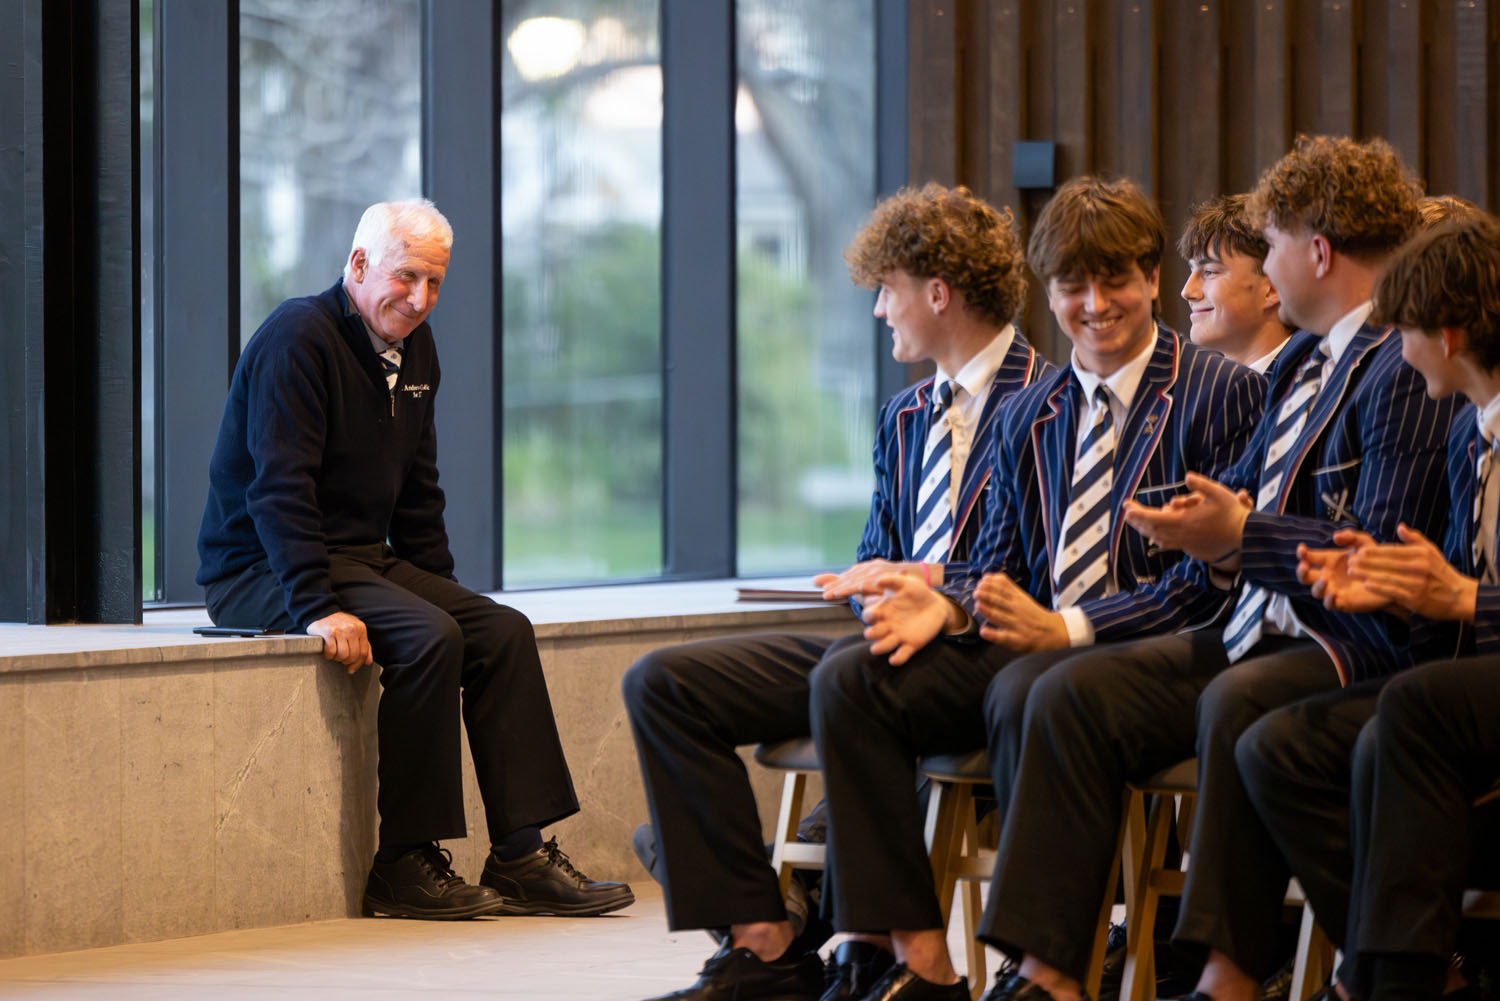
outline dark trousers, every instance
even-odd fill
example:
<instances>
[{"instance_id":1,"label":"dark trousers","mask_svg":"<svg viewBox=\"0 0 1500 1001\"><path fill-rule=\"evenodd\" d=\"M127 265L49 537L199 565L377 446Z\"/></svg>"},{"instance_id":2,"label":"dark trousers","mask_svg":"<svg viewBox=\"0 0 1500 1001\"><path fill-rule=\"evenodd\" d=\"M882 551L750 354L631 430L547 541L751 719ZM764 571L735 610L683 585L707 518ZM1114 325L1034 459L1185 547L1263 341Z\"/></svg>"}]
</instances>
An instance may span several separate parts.
<instances>
[{"instance_id":1,"label":"dark trousers","mask_svg":"<svg viewBox=\"0 0 1500 1001\"><path fill-rule=\"evenodd\" d=\"M1322 928L1338 948L1345 948L1354 864L1351 840L1351 781L1360 733L1375 712L1380 690L1389 678L1377 678L1307 698L1266 714L1242 735L1235 751L1245 790L1283 859L1297 878Z\"/></svg>"},{"instance_id":2,"label":"dark trousers","mask_svg":"<svg viewBox=\"0 0 1500 1001\"><path fill-rule=\"evenodd\" d=\"M1018 752L1009 811L1003 824L994 880L979 931L980 938L1018 958L1028 953L1080 981L1084 979L1097 918L1106 895L1120 821L1123 787L1128 780L1159 770L1193 754L1193 706L1204 685L1224 664L1222 638L1216 629L1022 658L996 677L984 701L992 740L1000 729L1013 728ZM1046 667L1034 681L1026 678Z\"/></svg>"},{"instance_id":3,"label":"dark trousers","mask_svg":"<svg viewBox=\"0 0 1500 1001\"><path fill-rule=\"evenodd\" d=\"M982 702L985 689L998 672L1015 670L1011 652L987 643L958 643L938 638L900 667L891 666L887 657L872 655L864 641L830 653L812 677L811 721L822 764L829 815L828 852L835 875L831 892L835 928L859 933L942 928L924 834L924 814L916 788L916 761L922 755L968 751L986 744Z\"/></svg>"},{"instance_id":4,"label":"dark trousers","mask_svg":"<svg viewBox=\"0 0 1500 1001\"><path fill-rule=\"evenodd\" d=\"M825 655L848 646L868 646L858 635L838 640L816 635L764 634L702 641L649 652L628 669L622 685L658 846L669 926L675 930L784 919L785 912L776 877L768 865L759 816L746 769L736 750L740 745L808 736L809 677Z\"/></svg>"},{"instance_id":5,"label":"dark trousers","mask_svg":"<svg viewBox=\"0 0 1500 1001\"><path fill-rule=\"evenodd\" d=\"M1431 663L1333 695L1308 700L1266 717L1241 742L1241 762L1256 799L1329 935L1346 948L1339 980L1356 995L1372 999L1436 999L1442 992L1447 961L1458 939L1462 890L1468 885L1497 886L1495 853L1473 849L1493 842L1497 819L1493 808L1470 805L1500 776L1500 656Z\"/></svg>"},{"instance_id":6,"label":"dark trousers","mask_svg":"<svg viewBox=\"0 0 1500 1001\"><path fill-rule=\"evenodd\" d=\"M531 625L521 613L393 557L384 545L330 552L330 577L341 608L364 621L383 688L378 711L380 842L392 846L463 837L467 834L462 794L460 711L467 733L492 843L520 828L544 826L578 812L578 803L560 743ZM285 610L282 588L263 561L240 574L207 587L208 611L215 623L286 629L296 628Z\"/></svg>"},{"instance_id":7,"label":"dark trousers","mask_svg":"<svg viewBox=\"0 0 1500 1001\"><path fill-rule=\"evenodd\" d=\"M1235 747L1242 734L1267 712L1314 694L1336 688L1340 682L1330 657L1312 641L1270 637L1256 646L1250 656L1218 674L1200 696L1196 710L1196 751L1198 758L1198 794L1187 875L1173 941L1220 951L1251 977L1262 981L1276 971L1276 943L1290 870L1247 794L1236 763Z\"/></svg>"},{"instance_id":8,"label":"dark trousers","mask_svg":"<svg viewBox=\"0 0 1500 1001\"><path fill-rule=\"evenodd\" d=\"M980 938L1015 956L1031 954L1077 980L1084 979L1097 916L1104 900L1119 828L1125 783L1151 774L1195 753L1199 756L1199 797L1188 882L1197 881L1196 896L1182 900L1178 936L1185 921L1199 934L1220 934L1202 915L1234 909L1258 878L1240 870L1238 818L1247 812L1233 760L1233 738L1224 739L1222 731L1241 732L1275 690L1337 682L1326 655L1310 643L1271 639L1256 647L1255 656L1228 669L1220 629L1207 629L1067 653L1028 690L1022 717L1019 760ZM1016 711L996 690L987 701L992 727ZM1285 664L1290 672L1284 685L1271 684ZM996 688L1006 685L1009 668L996 679ZM1265 932L1274 940L1275 917ZM1199 870L1218 865L1230 872Z\"/></svg>"}]
</instances>

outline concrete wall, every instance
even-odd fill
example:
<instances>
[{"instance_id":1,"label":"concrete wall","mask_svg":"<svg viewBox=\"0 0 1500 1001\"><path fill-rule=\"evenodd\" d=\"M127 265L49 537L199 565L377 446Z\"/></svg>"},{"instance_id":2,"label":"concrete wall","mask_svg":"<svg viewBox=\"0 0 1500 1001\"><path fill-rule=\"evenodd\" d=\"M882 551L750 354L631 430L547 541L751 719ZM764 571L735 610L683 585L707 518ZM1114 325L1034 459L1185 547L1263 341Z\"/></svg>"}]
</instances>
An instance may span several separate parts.
<instances>
[{"instance_id":1,"label":"concrete wall","mask_svg":"<svg viewBox=\"0 0 1500 1001\"><path fill-rule=\"evenodd\" d=\"M314 638L288 637L219 647L139 648L127 659L98 652L38 659L0 658L0 957L7 957L357 915L374 842L377 678L368 669L352 677L314 654ZM583 811L549 830L582 870L596 878L649 879L631 854L630 835L647 814L635 754L619 693L620 675L637 656L661 645L746 631L742 615L722 626L668 619L638 622L628 629L539 627L538 642L557 719ZM471 837L449 843L458 873L476 880L488 847L482 810L466 750L466 797ZM768 835L778 803L781 777L750 765ZM841 636L852 626L846 609L799 617L798 630Z\"/></svg>"}]
</instances>

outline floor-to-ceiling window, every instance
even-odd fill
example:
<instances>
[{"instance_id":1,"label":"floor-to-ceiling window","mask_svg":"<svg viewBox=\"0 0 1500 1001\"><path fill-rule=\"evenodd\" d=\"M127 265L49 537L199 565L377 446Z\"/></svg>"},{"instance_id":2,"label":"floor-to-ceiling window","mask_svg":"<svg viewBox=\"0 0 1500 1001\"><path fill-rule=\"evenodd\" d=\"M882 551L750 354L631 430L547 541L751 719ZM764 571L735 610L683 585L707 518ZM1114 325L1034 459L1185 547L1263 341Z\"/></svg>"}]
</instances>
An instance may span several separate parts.
<instances>
[{"instance_id":1,"label":"floor-to-ceiling window","mask_svg":"<svg viewBox=\"0 0 1500 1001\"><path fill-rule=\"evenodd\" d=\"M240 299L240 335L246 342L273 308L285 298L319 292L339 278L359 216L370 203L421 195L421 0L239 0Z\"/></svg>"},{"instance_id":2,"label":"floor-to-ceiling window","mask_svg":"<svg viewBox=\"0 0 1500 1001\"><path fill-rule=\"evenodd\" d=\"M871 336L870 294L850 284L841 251L869 212L876 192L874 147L876 83L874 5L870 0L736 0L736 157L738 416L738 569L745 574L819 568L850 562L870 502L876 342Z\"/></svg>"},{"instance_id":3,"label":"floor-to-ceiling window","mask_svg":"<svg viewBox=\"0 0 1500 1001\"><path fill-rule=\"evenodd\" d=\"M503 576L508 586L656 576L662 569L661 325L662 99L658 0L611 0L584 4L569 0L505 0L501 5L501 211L503 304Z\"/></svg>"}]
</instances>

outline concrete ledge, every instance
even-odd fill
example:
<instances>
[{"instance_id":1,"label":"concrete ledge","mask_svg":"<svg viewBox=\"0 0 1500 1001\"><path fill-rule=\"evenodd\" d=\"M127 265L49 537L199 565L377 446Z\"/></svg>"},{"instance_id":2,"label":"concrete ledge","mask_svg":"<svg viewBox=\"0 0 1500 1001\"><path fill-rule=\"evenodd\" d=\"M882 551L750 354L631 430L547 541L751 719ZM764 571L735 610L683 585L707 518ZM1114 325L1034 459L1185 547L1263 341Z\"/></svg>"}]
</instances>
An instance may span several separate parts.
<instances>
[{"instance_id":1,"label":"concrete ledge","mask_svg":"<svg viewBox=\"0 0 1500 1001\"><path fill-rule=\"evenodd\" d=\"M0 627L0 804L0 958L356 915L374 839L376 676L369 670L351 676L319 657L320 640L304 636L206 640L189 631L202 610L152 614L144 627ZM734 605L733 582L500 595L496 597L535 616L543 667L583 812L550 830L583 869L598 878L648 879L630 852L629 835L647 814L634 751L619 694L619 679L632 660L661 645L769 628L844 635L857 625L845 606ZM481 804L465 748L466 806L471 837L448 843L460 873L475 879L488 848ZM767 833L774 818L780 777L751 765ZM568 600L605 614L562 619Z\"/></svg>"}]
</instances>

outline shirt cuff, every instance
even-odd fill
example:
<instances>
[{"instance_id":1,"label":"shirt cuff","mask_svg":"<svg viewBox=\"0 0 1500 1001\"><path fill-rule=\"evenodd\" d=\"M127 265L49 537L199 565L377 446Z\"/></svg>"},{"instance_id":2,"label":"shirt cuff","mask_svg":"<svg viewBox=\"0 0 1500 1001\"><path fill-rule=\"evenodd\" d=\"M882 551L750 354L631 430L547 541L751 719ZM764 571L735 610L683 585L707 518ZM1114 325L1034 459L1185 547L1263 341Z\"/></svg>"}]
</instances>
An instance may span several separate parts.
<instances>
[{"instance_id":1,"label":"shirt cuff","mask_svg":"<svg viewBox=\"0 0 1500 1001\"><path fill-rule=\"evenodd\" d=\"M960 602L943 592L937 592L964 615L964 624L960 629L952 631L943 630L942 637L950 639L973 639L979 637L979 625L973 614Z\"/></svg>"},{"instance_id":2,"label":"shirt cuff","mask_svg":"<svg viewBox=\"0 0 1500 1001\"><path fill-rule=\"evenodd\" d=\"M1057 610L1063 619L1068 634L1070 647L1092 646L1095 639L1095 632L1087 616L1077 605Z\"/></svg>"}]
</instances>

